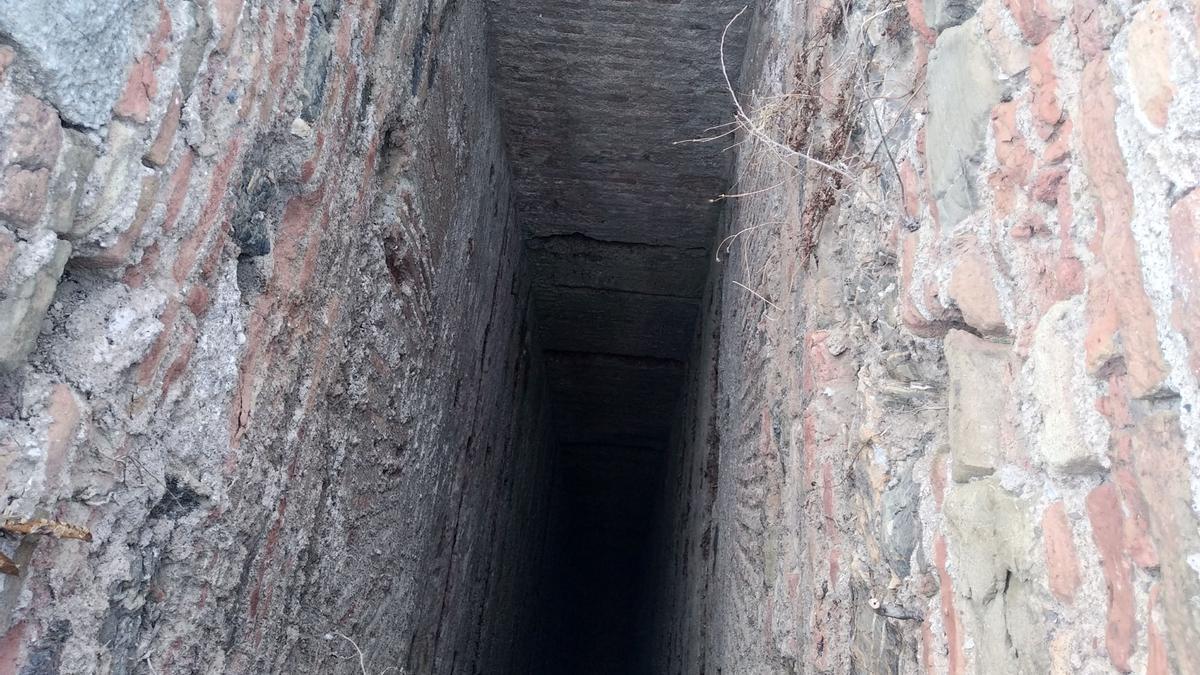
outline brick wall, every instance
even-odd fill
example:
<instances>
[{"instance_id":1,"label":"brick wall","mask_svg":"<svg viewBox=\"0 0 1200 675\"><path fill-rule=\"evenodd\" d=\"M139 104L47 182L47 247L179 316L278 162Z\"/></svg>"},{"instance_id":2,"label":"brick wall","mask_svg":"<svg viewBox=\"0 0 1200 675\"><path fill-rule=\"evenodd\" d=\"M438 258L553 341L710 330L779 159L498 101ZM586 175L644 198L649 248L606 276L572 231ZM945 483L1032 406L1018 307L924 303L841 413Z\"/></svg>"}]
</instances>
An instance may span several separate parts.
<instances>
[{"instance_id":1,"label":"brick wall","mask_svg":"<svg viewBox=\"0 0 1200 675\"><path fill-rule=\"evenodd\" d=\"M740 92L746 116L721 236L731 238L719 249L667 489L677 501L663 523L663 593L657 630L660 672L1192 672L1197 670L1198 527L1200 351L1191 300L1200 290L1196 252L1200 7L1191 2L1062 2L1058 0L876 3L783 2L758 5Z\"/></svg>"},{"instance_id":2,"label":"brick wall","mask_svg":"<svg viewBox=\"0 0 1200 675\"><path fill-rule=\"evenodd\" d=\"M543 432L542 376L528 332L520 245L485 55L482 10L474 4L319 0L187 0L43 3L20 0L0 7L0 457L5 518L55 518L90 529L91 542L31 536L0 539L0 552L15 562L21 575L0 577L0 672L361 672L355 643L371 672L497 671L529 657L522 621L538 598L532 585L549 493L535 489L552 469Z\"/></svg>"}]
</instances>

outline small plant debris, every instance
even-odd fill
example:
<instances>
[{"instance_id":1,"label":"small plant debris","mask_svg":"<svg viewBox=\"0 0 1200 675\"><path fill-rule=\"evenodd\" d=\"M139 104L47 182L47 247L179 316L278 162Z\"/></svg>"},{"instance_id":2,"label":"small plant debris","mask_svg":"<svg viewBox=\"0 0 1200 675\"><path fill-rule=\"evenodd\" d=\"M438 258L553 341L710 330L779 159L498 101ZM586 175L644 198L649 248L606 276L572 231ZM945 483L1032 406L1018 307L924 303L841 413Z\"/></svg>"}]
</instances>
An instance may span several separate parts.
<instances>
[{"instance_id":1,"label":"small plant debris","mask_svg":"<svg viewBox=\"0 0 1200 675\"><path fill-rule=\"evenodd\" d=\"M0 531L11 534L26 535L46 535L61 539L74 539L88 542L92 542L92 533L86 528L55 520L37 518L23 521L9 519L0 526Z\"/></svg>"},{"instance_id":2,"label":"small plant debris","mask_svg":"<svg viewBox=\"0 0 1200 675\"><path fill-rule=\"evenodd\" d=\"M19 577L20 573L19 569L14 562L4 554L0 553L0 573Z\"/></svg>"}]
</instances>

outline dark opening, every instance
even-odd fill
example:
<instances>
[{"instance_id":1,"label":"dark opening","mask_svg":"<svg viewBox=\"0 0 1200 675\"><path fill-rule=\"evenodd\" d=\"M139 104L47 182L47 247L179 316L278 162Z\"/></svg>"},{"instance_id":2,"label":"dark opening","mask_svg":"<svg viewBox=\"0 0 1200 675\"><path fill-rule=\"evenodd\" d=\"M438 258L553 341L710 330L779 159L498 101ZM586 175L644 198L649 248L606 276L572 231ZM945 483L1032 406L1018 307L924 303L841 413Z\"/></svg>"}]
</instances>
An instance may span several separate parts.
<instances>
[{"instance_id":1,"label":"dark opening","mask_svg":"<svg viewBox=\"0 0 1200 675\"><path fill-rule=\"evenodd\" d=\"M525 230L538 338L544 353L561 462L546 575L550 603L533 628L544 648L546 673L647 673L646 650L654 595L648 570L654 550L649 540L700 306L721 204L713 200L726 189L729 156L719 143L678 143L710 135L733 116L719 49L722 31L744 2L619 0L491 0L489 5L498 94L522 226ZM734 83L744 44L744 22L729 33L724 56Z\"/></svg>"}]
</instances>

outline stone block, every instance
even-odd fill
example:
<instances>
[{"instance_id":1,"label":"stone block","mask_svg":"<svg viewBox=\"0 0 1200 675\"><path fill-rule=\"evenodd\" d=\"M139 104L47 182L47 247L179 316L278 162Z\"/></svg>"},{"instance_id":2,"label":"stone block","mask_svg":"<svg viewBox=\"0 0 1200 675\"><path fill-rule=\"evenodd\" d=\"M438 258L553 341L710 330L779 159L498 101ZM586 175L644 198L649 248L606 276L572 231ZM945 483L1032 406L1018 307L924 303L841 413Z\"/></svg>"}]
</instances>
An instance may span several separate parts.
<instances>
[{"instance_id":1,"label":"stone block","mask_svg":"<svg viewBox=\"0 0 1200 675\"><path fill-rule=\"evenodd\" d=\"M126 72L141 36L148 34L147 11L155 5L145 0L66 0L49 4L40 0L8 0L0 5L0 34L12 41L24 57L33 82L55 106L65 120L91 128L99 128L108 121L111 109L126 82Z\"/></svg>"},{"instance_id":2,"label":"stone block","mask_svg":"<svg viewBox=\"0 0 1200 675\"><path fill-rule=\"evenodd\" d=\"M1170 52L1172 38L1166 22L1168 10L1160 0L1145 4L1135 15L1130 25L1128 55L1134 89L1139 106L1149 121L1159 128L1166 127L1169 107L1176 93L1176 87L1172 81Z\"/></svg>"},{"instance_id":3,"label":"stone block","mask_svg":"<svg viewBox=\"0 0 1200 675\"><path fill-rule=\"evenodd\" d=\"M1004 490L995 478L986 478L950 489L942 506L955 557L957 576L961 581L955 584L956 591L966 599L968 626L980 649L979 658L995 667L990 672L1048 672L1044 647L1044 629L1032 567L1038 543L1032 521L1032 509L1026 501Z\"/></svg>"},{"instance_id":4,"label":"stone block","mask_svg":"<svg viewBox=\"0 0 1200 675\"><path fill-rule=\"evenodd\" d=\"M951 27L959 25L973 17L981 4L981 0L923 0L924 11L926 19L930 27L939 32Z\"/></svg>"},{"instance_id":5,"label":"stone block","mask_svg":"<svg viewBox=\"0 0 1200 675\"><path fill-rule=\"evenodd\" d=\"M996 287L996 283L988 260L979 251L969 250L960 254L951 275L949 290L950 298L958 307L966 323L984 334L1003 335L1007 330Z\"/></svg>"},{"instance_id":6,"label":"stone block","mask_svg":"<svg viewBox=\"0 0 1200 675\"><path fill-rule=\"evenodd\" d=\"M0 186L0 219L19 227L31 227L36 225L45 209L49 179L49 169L26 170L14 165L3 171L3 182Z\"/></svg>"},{"instance_id":7,"label":"stone block","mask_svg":"<svg viewBox=\"0 0 1200 675\"><path fill-rule=\"evenodd\" d=\"M47 224L50 229L64 236L75 234L74 219L85 188L86 183L96 159L96 153L93 145L84 135L74 131L67 131L55 170L50 179L48 195L49 215Z\"/></svg>"},{"instance_id":8,"label":"stone block","mask_svg":"<svg viewBox=\"0 0 1200 675\"><path fill-rule=\"evenodd\" d=\"M973 186L978 162L984 150L988 122L992 109L1000 100L1001 92L984 39L980 37L979 18L973 19L943 31L930 55L928 70L928 94L929 116L926 135L928 168L942 224L946 226L956 224L975 210L977 201Z\"/></svg>"},{"instance_id":9,"label":"stone block","mask_svg":"<svg viewBox=\"0 0 1200 675\"><path fill-rule=\"evenodd\" d=\"M52 168L56 160L62 138L62 132L57 115L51 107L31 96L26 95L19 100L10 114L10 118L0 143L3 148L3 165L18 165L26 169Z\"/></svg>"},{"instance_id":10,"label":"stone block","mask_svg":"<svg viewBox=\"0 0 1200 675\"><path fill-rule=\"evenodd\" d=\"M955 586L969 599L979 602L987 602L1003 591L1008 573L1028 574L1038 543L1031 524L1031 510L1025 501L1003 489L996 478L986 478L948 489L943 505L943 512L956 556L958 574L966 583Z\"/></svg>"},{"instance_id":11,"label":"stone block","mask_svg":"<svg viewBox=\"0 0 1200 675\"><path fill-rule=\"evenodd\" d=\"M21 364L35 345L43 317L54 295L58 281L71 249L70 243L58 240L51 232L43 231L27 243L18 243L13 260L10 264L8 283L0 300L0 370L11 370Z\"/></svg>"},{"instance_id":12,"label":"stone block","mask_svg":"<svg viewBox=\"0 0 1200 675\"><path fill-rule=\"evenodd\" d=\"M1036 455L1052 469L1064 473L1086 473L1103 468L1103 448L1090 446L1084 435L1088 412L1094 409L1082 395L1083 379L1082 361L1076 369L1076 361L1083 349L1083 314L1082 297L1057 303L1048 310L1036 328L1029 359L1032 390L1041 415L1041 422L1036 435Z\"/></svg>"},{"instance_id":13,"label":"stone block","mask_svg":"<svg viewBox=\"0 0 1200 675\"><path fill-rule=\"evenodd\" d=\"M945 352L949 376L949 438L952 456L952 477L959 482L966 482L972 478L991 474L1006 455L1006 445L1011 442L1010 409L1011 391L1017 365L1009 346L986 341L962 331L954 330L948 333L945 340Z\"/></svg>"},{"instance_id":14,"label":"stone block","mask_svg":"<svg viewBox=\"0 0 1200 675\"><path fill-rule=\"evenodd\" d=\"M148 171L141 163L144 145L140 128L118 121L113 121L108 127L108 134L102 154L96 159L86 185L83 197L78 206L70 233L73 238L87 237L97 231L104 233L119 233L127 228L134 217L141 176Z\"/></svg>"}]
</instances>

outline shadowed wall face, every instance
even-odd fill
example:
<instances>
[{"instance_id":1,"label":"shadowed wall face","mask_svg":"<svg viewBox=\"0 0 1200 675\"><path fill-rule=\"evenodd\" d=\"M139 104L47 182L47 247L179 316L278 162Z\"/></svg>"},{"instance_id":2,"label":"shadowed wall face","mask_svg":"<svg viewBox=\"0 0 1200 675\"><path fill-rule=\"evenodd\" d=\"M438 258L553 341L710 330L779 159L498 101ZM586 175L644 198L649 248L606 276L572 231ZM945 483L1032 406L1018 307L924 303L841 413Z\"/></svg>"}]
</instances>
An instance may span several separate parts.
<instances>
[{"instance_id":1,"label":"shadowed wall face","mask_svg":"<svg viewBox=\"0 0 1200 675\"><path fill-rule=\"evenodd\" d=\"M684 364L690 351L720 205L712 200L725 189L729 156L712 144L678 143L707 135L732 116L720 62L721 30L742 4L723 0L677 2L625 1L492 0L489 5L501 114L513 170L518 215L526 234L538 335L545 350L556 432L563 447L571 565L563 582L579 591L568 595L581 671L634 664L630 659L644 544L673 415L678 409ZM731 78L736 78L745 35L736 29L726 45Z\"/></svg>"}]
</instances>

